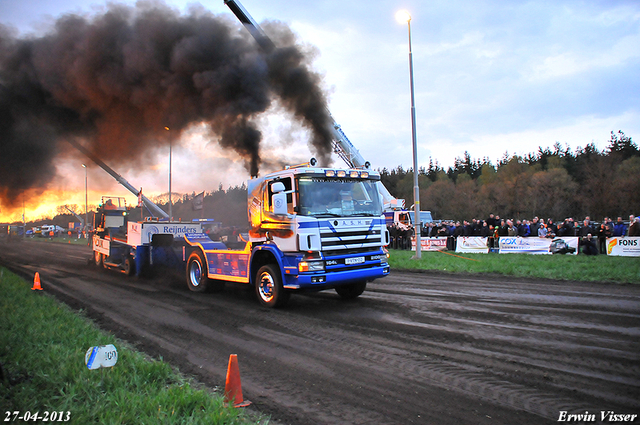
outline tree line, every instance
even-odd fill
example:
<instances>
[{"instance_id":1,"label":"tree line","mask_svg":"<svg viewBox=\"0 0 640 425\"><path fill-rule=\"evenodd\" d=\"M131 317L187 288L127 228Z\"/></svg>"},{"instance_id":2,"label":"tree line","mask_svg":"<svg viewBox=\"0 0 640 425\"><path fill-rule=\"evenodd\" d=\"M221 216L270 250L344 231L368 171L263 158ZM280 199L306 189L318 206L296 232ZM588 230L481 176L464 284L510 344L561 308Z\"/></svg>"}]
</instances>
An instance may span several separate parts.
<instances>
[{"instance_id":1,"label":"tree line","mask_svg":"<svg viewBox=\"0 0 640 425\"><path fill-rule=\"evenodd\" d=\"M420 201L422 209L431 211L435 220L469 220L473 218L486 218L491 212L504 217L517 219L538 217L562 220L567 217L582 218L588 216L597 221L607 218L640 214L640 150L630 137L619 131L612 132L608 146L600 152L593 142L575 151L556 143L552 149L548 148L523 156L504 154L495 166L488 158L472 159L467 152L446 170L430 158L428 167L419 168ZM221 184L217 189L203 194L202 209L194 209L196 193L179 195L173 194L172 212L176 219L213 218L227 226L247 227L247 189L244 183L240 186L230 187L225 191ZM406 201L407 209L413 202L413 170L400 167L390 170L383 168L380 172L382 181L391 194ZM85 206L68 205L59 207L54 221L63 224L74 220L66 206L81 216ZM168 212L168 193L152 199L164 210ZM136 207L129 212L133 219L150 215ZM93 211L96 206L90 205L88 210Z\"/></svg>"},{"instance_id":2,"label":"tree line","mask_svg":"<svg viewBox=\"0 0 640 425\"><path fill-rule=\"evenodd\" d=\"M428 168L419 168L419 180L421 209L431 211L434 219L446 219L459 220L487 217L490 213L498 214L502 217L531 219L536 216L561 220L567 217L582 218L589 215L593 220L601 220L605 217L627 216L640 213L640 151L635 143L621 131L615 134L612 130L608 146L600 152L593 142L573 152L569 147L562 147L557 141L552 149L548 148L523 156L504 154L495 166L488 158L474 159L466 152L462 158L456 158L454 165L445 170L430 158ZM398 168L390 170L385 168L380 171L382 181L391 194L406 201L408 208L413 202L413 169Z\"/></svg>"}]
</instances>

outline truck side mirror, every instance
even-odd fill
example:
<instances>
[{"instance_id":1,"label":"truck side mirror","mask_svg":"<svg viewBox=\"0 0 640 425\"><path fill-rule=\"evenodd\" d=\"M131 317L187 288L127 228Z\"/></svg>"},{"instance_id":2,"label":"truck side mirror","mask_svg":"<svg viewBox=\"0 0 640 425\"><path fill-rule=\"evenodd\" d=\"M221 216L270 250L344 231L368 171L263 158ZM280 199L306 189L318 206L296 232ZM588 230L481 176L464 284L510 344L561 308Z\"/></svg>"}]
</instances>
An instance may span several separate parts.
<instances>
[{"instance_id":1,"label":"truck side mirror","mask_svg":"<svg viewBox=\"0 0 640 425\"><path fill-rule=\"evenodd\" d=\"M273 210L274 214L279 215L285 215L288 213L287 202L287 194L283 192L285 191L285 185L281 182L275 182L271 187L273 194L272 198Z\"/></svg>"}]
</instances>

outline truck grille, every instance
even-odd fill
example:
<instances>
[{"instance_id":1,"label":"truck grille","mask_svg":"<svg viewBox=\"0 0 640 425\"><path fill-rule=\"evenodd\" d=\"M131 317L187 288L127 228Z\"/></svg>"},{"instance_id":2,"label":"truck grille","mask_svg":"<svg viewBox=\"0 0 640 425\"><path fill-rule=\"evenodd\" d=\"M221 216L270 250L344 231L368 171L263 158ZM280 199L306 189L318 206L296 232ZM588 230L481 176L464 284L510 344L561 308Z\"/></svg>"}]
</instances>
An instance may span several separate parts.
<instances>
[{"instance_id":1,"label":"truck grille","mask_svg":"<svg viewBox=\"0 0 640 425\"><path fill-rule=\"evenodd\" d=\"M354 230L350 229L342 232L336 229L336 231L329 231L321 232L321 243L323 251L329 251L355 250L380 247L382 241L382 237L379 230Z\"/></svg>"}]
</instances>

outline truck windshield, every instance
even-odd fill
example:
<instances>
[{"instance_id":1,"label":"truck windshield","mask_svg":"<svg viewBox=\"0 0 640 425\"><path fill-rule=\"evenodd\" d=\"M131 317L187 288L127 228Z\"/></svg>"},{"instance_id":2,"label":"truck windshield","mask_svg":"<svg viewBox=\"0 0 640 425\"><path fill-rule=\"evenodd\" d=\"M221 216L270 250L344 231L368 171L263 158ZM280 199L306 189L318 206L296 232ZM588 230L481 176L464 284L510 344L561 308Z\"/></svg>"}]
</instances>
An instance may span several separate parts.
<instances>
[{"instance_id":1,"label":"truck windshield","mask_svg":"<svg viewBox=\"0 0 640 425\"><path fill-rule=\"evenodd\" d=\"M375 180L363 180L319 177L299 177L298 182L299 198L300 202L298 214L309 216L333 216L337 217L358 216L378 216L382 214L380 199Z\"/></svg>"}]
</instances>

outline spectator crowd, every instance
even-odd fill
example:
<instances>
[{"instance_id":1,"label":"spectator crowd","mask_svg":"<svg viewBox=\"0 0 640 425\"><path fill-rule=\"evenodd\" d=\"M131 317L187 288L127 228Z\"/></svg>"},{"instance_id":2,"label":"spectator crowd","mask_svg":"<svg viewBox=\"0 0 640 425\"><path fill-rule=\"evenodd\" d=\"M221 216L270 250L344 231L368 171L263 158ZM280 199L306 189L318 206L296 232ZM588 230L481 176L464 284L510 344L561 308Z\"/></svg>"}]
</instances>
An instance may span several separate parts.
<instances>
[{"instance_id":1,"label":"spectator crowd","mask_svg":"<svg viewBox=\"0 0 640 425\"><path fill-rule=\"evenodd\" d=\"M580 237L579 243L583 253L590 255L601 253L606 253L606 238L625 236L640 236L640 217L630 216L628 222L623 221L622 217L618 217L615 222L607 216L601 223L592 222L589 216L580 222L570 218L557 223L551 218L545 220L535 217L531 220L504 219L497 215L491 214L486 220L476 219L460 222L446 221L426 223L421 228L421 237L447 237L447 250L456 250L456 238L470 236L487 237L489 248L498 248L499 238L505 236L550 238L563 237ZM414 232L413 226L406 222L397 222L388 225L392 243L391 247L397 249L411 249L411 242Z\"/></svg>"}]
</instances>

